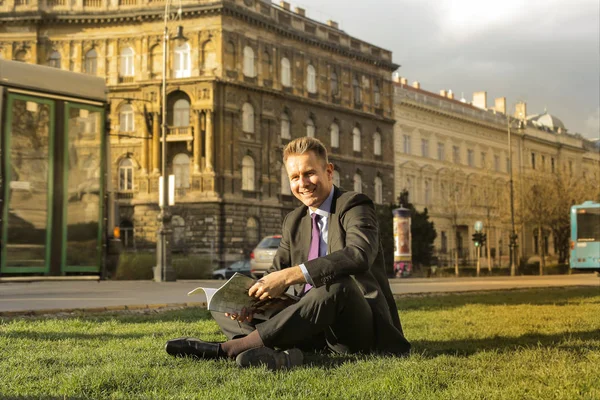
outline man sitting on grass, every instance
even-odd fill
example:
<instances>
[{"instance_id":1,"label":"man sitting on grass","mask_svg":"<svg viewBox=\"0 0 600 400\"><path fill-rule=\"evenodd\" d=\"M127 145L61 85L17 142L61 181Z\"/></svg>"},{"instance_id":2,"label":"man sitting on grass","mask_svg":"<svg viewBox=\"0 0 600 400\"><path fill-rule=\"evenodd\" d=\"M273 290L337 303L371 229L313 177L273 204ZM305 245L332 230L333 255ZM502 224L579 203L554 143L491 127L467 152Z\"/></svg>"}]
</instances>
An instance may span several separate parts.
<instances>
[{"instance_id":1,"label":"man sitting on grass","mask_svg":"<svg viewBox=\"0 0 600 400\"><path fill-rule=\"evenodd\" d=\"M283 161L286 166L292 192L303 204L287 215L283 223L281 241L270 270L249 289L248 295L261 299L276 298L292 286L300 300L266 320L254 319L251 310L240 310L240 314L212 314L229 341L213 343L191 338L180 338L167 341L166 352L174 356L192 356L205 359L234 358L240 367L264 364L271 369L289 368L303 363L303 351L328 350L338 353L379 352L400 355L409 353L410 345L403 335L397 308L387 278L373 202L365 195L355 192L347 192L333 185L333 164L328 162L327 152L323 144L315 138L303 137L291 141L284 150Z\"/></svg>"}]
</instances>

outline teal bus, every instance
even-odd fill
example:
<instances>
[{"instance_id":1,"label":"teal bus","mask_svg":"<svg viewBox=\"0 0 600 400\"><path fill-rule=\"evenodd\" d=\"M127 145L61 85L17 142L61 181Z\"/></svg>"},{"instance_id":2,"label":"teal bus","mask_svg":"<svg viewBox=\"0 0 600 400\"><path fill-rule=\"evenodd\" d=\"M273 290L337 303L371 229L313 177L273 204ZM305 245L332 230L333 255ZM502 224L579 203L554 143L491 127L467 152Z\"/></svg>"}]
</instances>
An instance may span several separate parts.
<instances>
[{"instance_id":1,"label":"teal bus","mask_svg":"<svg viewBox=\"0 0 600 400\"><path fill-rule=\"evenodd\" d=\"M55 276L80 274L104 276L113 253L118 252L118 230L112 230L116 225L108 163L109 146L105 124L107 108L107 91L103 78L80 74L49 67L0 59L0 200L1 204L0 225L0 276L47 275Z\"/></svg>"},{"instance_id":2,"label":"teal bus","mask_svg":"<svg viewBox=\"0 0 600 400\"><path fill-rule=\"evenodd\" d=\"M592 201L587 201L579 205L575 205L571 207L571 230L570 253L570 268L580 270L584 270L600 272L600 204Z\"/></svg>"}]
</instances>

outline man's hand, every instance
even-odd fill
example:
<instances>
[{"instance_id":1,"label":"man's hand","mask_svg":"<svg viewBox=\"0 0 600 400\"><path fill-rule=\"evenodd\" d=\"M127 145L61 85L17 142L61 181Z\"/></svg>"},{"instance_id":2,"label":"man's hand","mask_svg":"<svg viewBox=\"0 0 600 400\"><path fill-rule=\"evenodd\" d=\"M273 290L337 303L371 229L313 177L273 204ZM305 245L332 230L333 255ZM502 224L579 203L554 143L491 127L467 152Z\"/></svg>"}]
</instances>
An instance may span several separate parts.
<instances>
[{"instance_id":1,"label":"man's hand","mask_svg":"<svg viewBox=\"0 0 600 400\"><path fill-rule=\"evenodd\" d=\"M278 297L284 293L287 287L293 284L306 282L301 270L298 266L288 268L270 273L264 276L255 283L248 291L249 296L255 297L261 300Z\"/></svg>"},{"instance_id":2,"label":"man's hand","mask_svg":"<svg viewBox=\"0 0 600 400\"><path fill-rule=\"evenodd\" d=\"M231 318L232 320L236 320L240 322L248 322L252 320L253 316L253 311L249 309L243 308L239 314L231 313L225 313L225 316Z\"/></svg>"}]
</instances>

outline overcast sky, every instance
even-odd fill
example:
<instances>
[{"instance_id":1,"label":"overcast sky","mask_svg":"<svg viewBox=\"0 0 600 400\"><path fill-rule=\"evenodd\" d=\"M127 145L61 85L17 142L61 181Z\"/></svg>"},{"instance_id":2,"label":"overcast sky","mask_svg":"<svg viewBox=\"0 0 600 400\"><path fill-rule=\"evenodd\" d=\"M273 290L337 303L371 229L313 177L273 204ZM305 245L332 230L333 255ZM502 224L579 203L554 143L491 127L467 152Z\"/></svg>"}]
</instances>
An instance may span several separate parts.
<instances>
[{"instance_id":1,"label":"overcast sky","mask_svg":"<svg viewBox=\"0 0 600 400\"><path fill-rule=\"evenodd\" d=\"M308 17L324 22L329 19L339 22L340 28L353 36L392 51L394 62L401 65L399 73L410 82L419 81L423 89L436 93L441 89L452 89L458 99L463 95L470 102L474 91L488 91L488 107L492 107L495 97L506 97L508 110L512 115L516 101L526 101L528 114L538 114L547 111L562 120L568 130L592 138L600 138L600 0L500 0L300 0L296 2L289 0L292 7L298 6L306 9Z\"/></svg>"}]
</instances>

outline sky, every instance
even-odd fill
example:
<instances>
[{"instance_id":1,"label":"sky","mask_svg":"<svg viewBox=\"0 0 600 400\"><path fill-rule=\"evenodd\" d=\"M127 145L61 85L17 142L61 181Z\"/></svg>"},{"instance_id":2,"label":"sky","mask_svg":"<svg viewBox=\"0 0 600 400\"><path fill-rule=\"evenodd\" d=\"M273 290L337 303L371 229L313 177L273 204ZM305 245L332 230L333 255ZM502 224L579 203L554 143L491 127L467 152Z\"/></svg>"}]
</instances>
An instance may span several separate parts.
<instances>
[{"instance_id":1,"label":"sky","mask_svg":"<svg viewBox=\"0 0 600 400\"><path fill-rule=\"evenodd\" d=\"M292 8L297 6L305 9L308 17L324 23L329 19L339 22L340 28L350 35L393 52L393 61L401 66L397 72L409 82L420 81L422 89L437 93L442 89L451 89L459 100L463 96L470 103L474 92L487 91L488 107L493 107L495 97L506 97L508 111L513 115L516 102L526 101L528 114L542 114L544 110L562 120L568 131L593 139L600 139L600 0L500 0L300 0L296 2L289 0Z\"/></svg>"}]
</instances>

